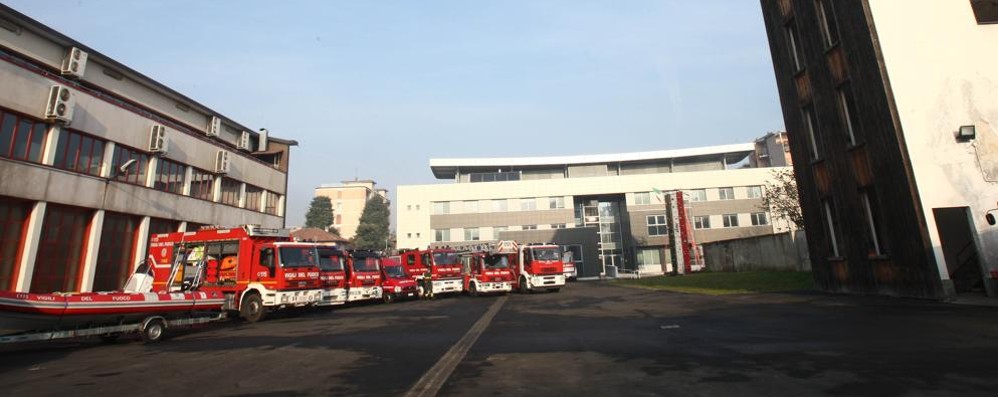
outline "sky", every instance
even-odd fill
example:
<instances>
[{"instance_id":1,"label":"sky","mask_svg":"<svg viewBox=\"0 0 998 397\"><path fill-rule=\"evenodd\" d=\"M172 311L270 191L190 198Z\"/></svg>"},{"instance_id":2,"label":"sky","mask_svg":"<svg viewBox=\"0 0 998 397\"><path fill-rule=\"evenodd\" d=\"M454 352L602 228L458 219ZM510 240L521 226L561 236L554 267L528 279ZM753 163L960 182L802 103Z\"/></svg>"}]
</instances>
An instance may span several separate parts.
<instances>
[{"instance_id":1,"label":"sky","mask_svg":"<svg viewBox=\"0 0 998 397\"><path fill-rule=\"evenodd\" d=\"M316 186L356 179L373 179L393 197L398 185L452 183L434 179L429 168L430 158L552 156L650 151L748 142L784 125L759 2L742 0L655 0L355 1L3 0L7 5L253 129L267 128L273 136L300 142L292 151L287 198L287 226L301 225Z\"/></svg>"}]
</instances>

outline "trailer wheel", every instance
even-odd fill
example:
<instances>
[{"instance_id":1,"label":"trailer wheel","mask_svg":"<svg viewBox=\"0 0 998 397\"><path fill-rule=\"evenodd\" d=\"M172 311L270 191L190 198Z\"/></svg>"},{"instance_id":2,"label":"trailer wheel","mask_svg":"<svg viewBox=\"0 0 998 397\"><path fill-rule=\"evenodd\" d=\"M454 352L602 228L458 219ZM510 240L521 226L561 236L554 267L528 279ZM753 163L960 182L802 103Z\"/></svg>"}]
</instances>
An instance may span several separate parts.
<instances>
[{"instance_id":1,"label":"trailer wheel","mask_svg":"<svg viewBox=\"0 0 998 397\"><path fill-rule=\"evenodd\" d=\"M154 343L162 340L165 333L166 327L165 322L160 318L153 318L146 320L140 334L144 343Z\"/></svg>"},{"instance_id":2,"label":"trailer wheel","mask_svg":"<svg viewBox=\"0 0 998 397\"><path fill-rule=\"evenodd\" d=\"M470 283L469 288L469 293L471 296L476 297L479 295L477 288L477 284L475 283Z\"/></svg>"},{"instance_id":3,"label":"trailer wheel","mask_svg":"<svg viewBox=\"0 0 998 397\"><path fill-rule=\"evenodd\" d=\"M258 293L251 293L245 297L240 307L240 316L247 321L251 323L261 321L266 317L266 309L263 304L262 299Z\"/></svg>"}]
</instances>

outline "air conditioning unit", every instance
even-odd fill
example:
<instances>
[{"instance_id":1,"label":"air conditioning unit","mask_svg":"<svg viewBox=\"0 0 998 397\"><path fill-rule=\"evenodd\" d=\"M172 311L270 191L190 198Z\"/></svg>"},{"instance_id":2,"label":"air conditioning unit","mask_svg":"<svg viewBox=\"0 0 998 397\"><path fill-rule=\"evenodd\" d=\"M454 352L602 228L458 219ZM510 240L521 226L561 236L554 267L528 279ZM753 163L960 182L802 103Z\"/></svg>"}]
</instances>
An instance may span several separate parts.
<instances>
[{"instance_id":1,"label":"air conditioning unit","mask_svg":"<svg viewBox=\"0 0 998 397\"><path fill-rule=\"evenodd\" d=\"M216 137L220 134L221 128L221 119L213 115L210 119L208 124L206 128L206 135L210 137Z\"/></svg>"},{"instance_id":2,"label":"air conditioning unit","mask_svg":"<svg viewBox=\"0 0 998 397\"><path fill-rule=\"evenodd\" d=\"M72 120L75 101L73 92L67 87L62 85L53 85L50 89L50 93L46 107L45 116L47 119L61 122L69 124Z\"/></svg>"},{"instance_id":3,"label":"air conditioning unit","mask_svg":"<svg viewBox=\"0 0 998 397\"><path fill-rule=\"evenodd\" d=\"M237 144L238 149L246 151L251 151L251 138L250 133L246 131L242 131L240 138Z\"/></svg>"},{"instance_id":4,"label":"air conditioning unit","mask_svg":"<svg viewBox=\"0 0 998 397\"><path fill-rule=\"evenodd\" d=\"M77 78L81 78L84 74L87 63L88 56L87 52L75 47L71 47L67 53L66 57L64 58L61 70L62 75Z\"/></svg>"},{"instance_id":5,"label":"air conditioning unit","mask_svg":"<svg viewBox=\"0 0 998 397\"><path fill-rule=\"evenodd\" d=\"M229 153L223 150L219 150L216 155L215 172L220 174L224 174L229 172Z\"/></svg>"},{"instance_id":6,"label":"air conditioning unit","mask_svg":"<svg viewBox=\"0 0 998 397\"><path fill-rule=\"evenodd\" d=\"M166 136L166 127L162 125L153 125L151 128L148 150L154 153L166 153L168 150L168 145L169 143Z\"/></svg>"}]
</instances>

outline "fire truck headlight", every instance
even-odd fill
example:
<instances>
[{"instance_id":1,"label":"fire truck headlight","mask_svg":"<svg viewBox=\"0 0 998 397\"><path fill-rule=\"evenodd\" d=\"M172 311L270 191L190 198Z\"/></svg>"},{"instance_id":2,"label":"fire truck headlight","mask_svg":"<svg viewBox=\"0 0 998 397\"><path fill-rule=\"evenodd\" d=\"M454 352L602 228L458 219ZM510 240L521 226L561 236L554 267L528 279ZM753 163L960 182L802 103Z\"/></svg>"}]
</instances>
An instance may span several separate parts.
<instances>
[{"instance_id":1,"label":"fire truck headlight","mask_svg":"<svg viewBox=\"0 0 998 397\"><path fill-rule=\"evenodd\" d=\"M401 292L401 287L399 286L395 286L394 288L394 292L397 293Z\"/></svg>"}]
</instances>

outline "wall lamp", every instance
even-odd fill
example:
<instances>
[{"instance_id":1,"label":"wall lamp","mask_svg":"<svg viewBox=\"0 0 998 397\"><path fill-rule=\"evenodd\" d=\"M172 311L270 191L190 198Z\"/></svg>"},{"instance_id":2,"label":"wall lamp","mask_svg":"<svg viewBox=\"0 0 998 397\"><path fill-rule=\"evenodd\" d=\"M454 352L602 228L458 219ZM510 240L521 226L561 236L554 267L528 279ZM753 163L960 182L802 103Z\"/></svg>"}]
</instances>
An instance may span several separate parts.
<instances>
[{"instance_id":1,"label":"wall lamp","mask_svg":"<svg viewBox=\"0 0 998 397\"><path fill-rule=\"evenodd\" d=\"M956 140L959 142L967 142L976 138L976 129L974 125L965 125L959 127L956 136Z\"/></svg>"}]
</instances>

